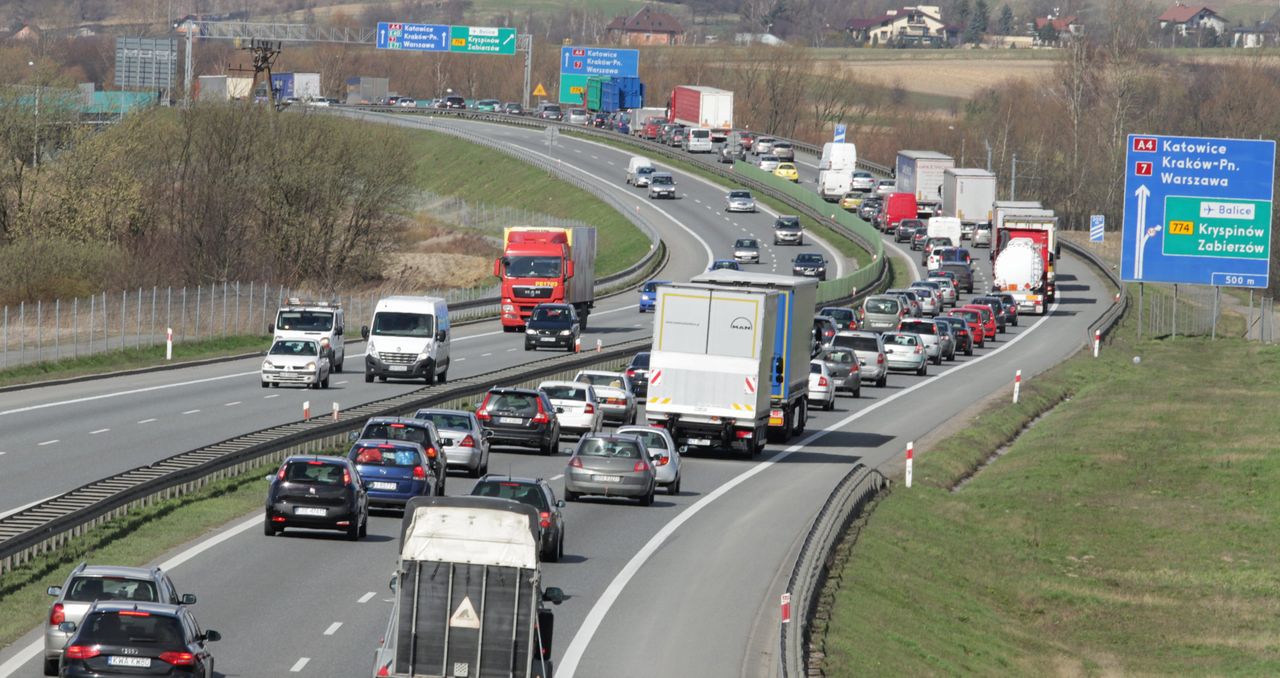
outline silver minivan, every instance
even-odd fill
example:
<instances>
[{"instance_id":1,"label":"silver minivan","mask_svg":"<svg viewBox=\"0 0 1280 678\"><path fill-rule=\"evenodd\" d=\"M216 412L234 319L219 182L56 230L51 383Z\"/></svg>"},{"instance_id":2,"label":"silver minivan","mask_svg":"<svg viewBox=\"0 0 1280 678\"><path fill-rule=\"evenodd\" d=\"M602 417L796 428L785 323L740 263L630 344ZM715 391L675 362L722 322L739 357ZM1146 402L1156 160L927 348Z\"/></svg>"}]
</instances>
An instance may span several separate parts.
<instances>
[{"instance_id":1,"label":"silver minivan","mask_svg":"<svg viewBox=\"0 0 1280 678\"><path fill-rule=\"evenodd\" d=\"M873 295L864 300L862 310L863 320L862 327L866 330L874 332L895 331L905 314L902 298L896 295Z\"/></svg>"}]
</instances>

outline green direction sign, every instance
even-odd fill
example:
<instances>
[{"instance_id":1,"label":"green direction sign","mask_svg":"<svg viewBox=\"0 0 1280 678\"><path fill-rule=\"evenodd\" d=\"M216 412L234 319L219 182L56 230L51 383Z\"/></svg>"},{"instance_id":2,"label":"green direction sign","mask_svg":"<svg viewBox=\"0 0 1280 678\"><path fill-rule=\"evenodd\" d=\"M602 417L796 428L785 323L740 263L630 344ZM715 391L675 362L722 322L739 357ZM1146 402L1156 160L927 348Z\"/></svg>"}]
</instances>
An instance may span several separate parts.
<instances>
[{"instance_id":1,"label":"green direction sign","mask_svg":"<svg viewBox=\"0 0 1280 678\"><path fill-rule=\"evenodd\" d=\"M570 74L560 73L559 103L585 106L586 89L589 76L585 74Z\"/></svg>"},{"instance_id":2,"label":"green direction sign","mask_svg":"<svg viewBox=\"0 0 1280 678\"><path fill-rule=\"evenodd\" d=\"M1166 236L1163 242L1163 255L1269 260L1271 201L1218 198L1167 196L1165 206Z\"/></svg>"},{"instance_id":3,"label":"green direction sign","mask_svg":"<svg viewBox=\"0 0 1280 678\"><path fill-rule=\"evenodd\" d=\"M514 55L516 51L516 29L510 28L450 26L450 36L449 51L457 53L477 53L503 55Z\"/></svg>"}]
</instances>

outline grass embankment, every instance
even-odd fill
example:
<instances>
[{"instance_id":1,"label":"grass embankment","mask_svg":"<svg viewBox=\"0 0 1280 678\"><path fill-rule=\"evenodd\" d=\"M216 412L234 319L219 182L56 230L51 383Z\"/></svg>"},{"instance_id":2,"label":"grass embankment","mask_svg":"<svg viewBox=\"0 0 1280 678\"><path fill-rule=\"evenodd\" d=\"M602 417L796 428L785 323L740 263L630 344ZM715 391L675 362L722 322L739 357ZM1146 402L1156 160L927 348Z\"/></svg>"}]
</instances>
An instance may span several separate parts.
<instances>
[{"instance_id":1,"label":"grass embankment","mask_svg":"<svg viewBox=\"0 0 1280 678\"><path fill-rule=\"evenodd\" d=\"M73 358L18 366L0 370L0 387L154 366L164 364L165 345L132 349L116 350ZM235 355L264 350L269 345L270 337L266 335L243 335L174 344L174 362L178 362Z\"/></svg>"},{"instance_id":2,"label":"grass embankment","mask_svg":"<svg viewBox=\"0 0 1280 678\"><path fill-rule=\"evenodd\" d=\"M553 174L514 159L504 153L445 134L416 130L410 137L414 156L420 159L421 188L436 194L457 196L467 200L537 212L594 225L598 230L596 276L601 277L623 270L647 254L650 244L648 237L621 213L590 193L558 178Z\"/></svg>"},{"instance_id":3,"label":"grass embankment","mask_svg":"<svg viewBox=\"0 0 1280 678\"><path fill-rule=\"evenodd\" d=\"M1275 615L1280 606L1280 565L1275 556L1280 537L1280 457L1272 454L1280 442L1272 409L1280 393L1280 348L1227 339L1183 338L1135 343L1131 326L1096 359L1083 354L1023 385L1021 405L993 407L960 433L918 456L913 489L898 487L874 510L845 563L825 644L828 675L1135 675L1277 675L1280 671ZM955 493L948 489L1035 415L1070 397L1016 440L1007 453Z\"/></svg>"}]
</instances>

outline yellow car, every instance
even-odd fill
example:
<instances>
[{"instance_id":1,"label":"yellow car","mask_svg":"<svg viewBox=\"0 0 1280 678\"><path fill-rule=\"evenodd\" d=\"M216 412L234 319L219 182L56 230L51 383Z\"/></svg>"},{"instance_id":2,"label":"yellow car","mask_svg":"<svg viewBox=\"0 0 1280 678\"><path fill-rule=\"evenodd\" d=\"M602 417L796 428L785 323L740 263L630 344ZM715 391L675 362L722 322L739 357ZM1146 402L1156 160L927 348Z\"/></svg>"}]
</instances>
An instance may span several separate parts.
<instances>
[{"instance_id":1,"label":"yellow car","mask_svg":"<svg viewBox=\"0 0 1280 678\"><path fill-rule=\"evenodd\" d=\"M794 163L784 162L778 165L773 171L773 175L798 183L799 181L799 173Z\"/></svg>"},{"instance_id":2,"label":"yellow car","mask_svg":"<svg viewBox=\"0 0 1280 678\"><path fill-rule=\"evenodd\" d=\"M864 194L856 192L851 192L843 195L839 202L839 206L844 209L852 211L858 209L863 202Z\"/></svg>"}]
</instances>

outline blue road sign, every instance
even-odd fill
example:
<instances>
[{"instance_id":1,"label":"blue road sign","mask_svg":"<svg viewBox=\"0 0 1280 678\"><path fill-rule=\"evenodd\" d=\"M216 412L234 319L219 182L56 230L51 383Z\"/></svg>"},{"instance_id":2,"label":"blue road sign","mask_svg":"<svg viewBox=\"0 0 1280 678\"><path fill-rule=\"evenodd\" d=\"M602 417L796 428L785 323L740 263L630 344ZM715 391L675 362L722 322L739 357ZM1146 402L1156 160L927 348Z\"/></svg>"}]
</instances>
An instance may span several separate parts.
<instances>
[{"instance_id":1,"label":"blue road sign","mask_svg":"<svg viewBox=\"0 0 1280 678\"><path fill-rule=\"evenodd\" d=\"M844 143L846 139L846 133L847 129L845 124L838 124L835 126L834 133L833 142L838 143Z\"/></svg>"},{"instance_id":2,"label":"blue road sign","mask_svg":"<svg viewBox=\"0 0 1280 678\"><path fill-rule=\"evenodd\" d=\"M1269 281L1270 241L1275 154L1275 141L1136 135L1128 136L1122 246L1122 280L1134 282L1155 282L1265 288Z\"/></svg>"},{"instance_id":3,"label":"blue road sign","mask_svg":"<svg viewBox=\"0 0 1280 678\"><path fill-rule=\"evenodd\" d=\"M450 50L450 26L442 25L388 22L378 22L376 38L376 48L381 49L442 52Z\"/></svg>"},{"instance_id":4,"label":"blue road sign","mask_svg":"<svg viewBox=\"0 0 1280 678\"><path fill-rule=\"evenodd\" d=\"M1091 215L1090 222L1090 242L1103 242L1105 230L1105 215Z\"/></svg>"},{"instance_id":5,"label":"blue road sign","mask_svg":"<svg viewBox=\"0 0 1280 678\"><path fill-rule=\"evenodd\" d=\"M631 77L638 77L639 50L630 49L618 49L591 47L563 46L561 53L561 75L589 75Z\"/></svg>"}]
</instances>

